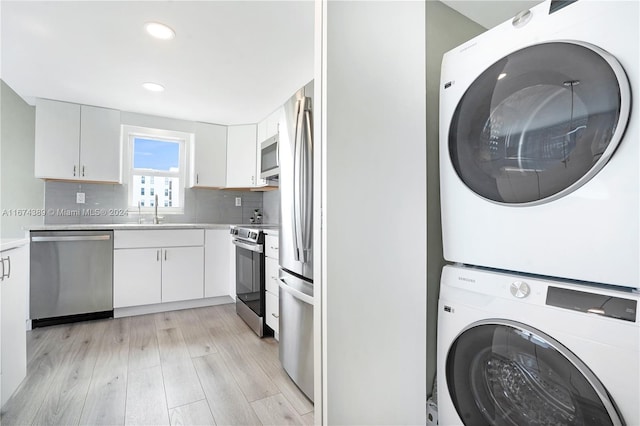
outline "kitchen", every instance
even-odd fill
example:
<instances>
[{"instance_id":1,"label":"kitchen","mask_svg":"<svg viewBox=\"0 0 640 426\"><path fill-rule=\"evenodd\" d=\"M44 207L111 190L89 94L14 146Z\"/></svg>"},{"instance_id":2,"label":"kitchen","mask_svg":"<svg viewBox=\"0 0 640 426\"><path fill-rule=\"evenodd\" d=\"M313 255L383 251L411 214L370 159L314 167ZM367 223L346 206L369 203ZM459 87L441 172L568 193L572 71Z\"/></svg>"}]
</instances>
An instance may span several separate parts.
<instances>
[{"instance_id":1,"label":"kitchen","mask_svg":"<svg viewBox=\"0 0 640 426\"><path fill-rule=\"evenodd\" d=\"M318 284L314 308L315 379L314 422L324 424L424 423L424 404L431 391L435 369L435 321L439 276L443 264L440 231L438 180L437 91L441 54L537 2L510 2L512 8L483 27L440 2L300 2L290 6L292 10L275 12L267 2L246 3L214 2L200 5L244 8L240 22L218 20L214 26L231 26L231 36L214 39L219 44L226 44L237 53L221 58L222 66L242 70L243 85L214 110L212 99L230 92L227 77L209 69L208 81L222 84L215 88L189 87L190 75L175 83L183 93L205 93L207 100L190 102L188 114L177 109L185 99L161 99L170 92L152 94L148 101L125 109L117 103L83 100L93 84L86 73L66 68L60 71L73 76L69 90L75 95L64 98L46 91L23 94L121 111L121 123L135 127L157 128L158 121L171 122L171 130L190 133L194 122L219 123L238 128L226 135L243 140L242 126L255 125L257 134L267 127L268 117L300 88L314 79L314 134L315 138L314 177L314 282ZM5 34L11 2L3 2L2 133L2 209L78 211L78 194L84 194L84 205L115 212L112 217L59 215L52 217L2 216L2 237L17 237L23 226L138 222L137 206L132 213L124 185L113 183L43 181L34 177L35 135L33 98L27 102L14 84L7 52L12 47ZM225 184L184 190L184 213L162 215L165 223L248 224L258 208L264 223L279 222L280 191L255 181L256 164L247 165L248 178L229 186L231 174L243 167L243 151L226 141ZM284 28L287 13L303 19L292 31L311 48L291 50L311 52L293 78L278 86L277 79L268 84L269 94L258 84L261 67L286 61L256 49L239 56L243 41L252 44L266 37L275 21ZM245 336L229 309L206 313L228 328L219 332ZM181 14L176 3L157 3L154 18L168 23ZM115 53L107 49L89 57L92 46L83 46L78 55L105 67ZM132 72L136 85L109 88L118 97L131 90L143 96L137 85L156 77ZM140 18L128 8L118 13L118 27L127 28L127 19L143 23L153 18ZM188 17L200 24L223 14L219 11L209 10ZM86 33L89 20L72 13L69 20L84 23L79 29L70 24L67 29ZM19 22L41 38L54 37L32 22ZM219 390L212 386L193 401L207 400L211 406ZM156 215L149 206L141 206L142 221L151 226ZM151 64L165 53L161 46L144 59ZM163 330L172 329L167 323L191 321L166 315ZM219 365L207 362L199 367L213 375ZM176 29L175 43L179 43L187 23ZM34 62L29 74L39 67L56 74L43 63ZM196 64L210 55L192 51ZM124 32L115 41L121 47L129 43ZM291 43L291 34L286 40L265 40L282 46ZM112 73L119 80L131 70L126 68ZM252 140L254 150L270 133ZM198 173L187 173L185 181L198 181ZM244 111L242 118L232 118L229 111ZM498 12L489 1L483 9ZM402 235L408 223L412 238ZM124 207L130 216L115 216ZM194 74L199 72L198 66L187 66ZM229 167L229 160L238 159L237 166ZM41 84L53 87L54 83L43 79ZM132 21L131 31L142 31ZM220 185L234 189L209 189ZM257 375L267 367L251 370ZM145 72L156 68L147 64ZM217 52L218 44L208 46Z\"/></svg>"}]
</instances>

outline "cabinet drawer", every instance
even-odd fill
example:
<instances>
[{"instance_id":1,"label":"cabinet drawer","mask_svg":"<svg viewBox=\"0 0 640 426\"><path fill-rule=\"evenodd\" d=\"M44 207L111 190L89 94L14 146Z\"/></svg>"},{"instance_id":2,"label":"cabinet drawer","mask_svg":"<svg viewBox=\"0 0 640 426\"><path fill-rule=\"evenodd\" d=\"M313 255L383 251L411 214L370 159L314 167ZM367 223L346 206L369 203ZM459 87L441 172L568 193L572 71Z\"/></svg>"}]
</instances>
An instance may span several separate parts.
<instances>
[{"instance_id":1,"label":"cabinet drawer","mask_svg":"<svg viewBox=\"0 0 640 426\"><path fill-rule=\"evenodd\" d=\"M279 298L270 292L266 292L265 306L266 310L266 322L269 327L273 329L275 333L279 333Z\"/></svg>"},{"instance_id":2,"label":"cabinet drawer","mask_svg":"<svg viewBox=\"0 0 640 426\"><path fill-rule=\"evenodd\" d=\"M144 248L167 247L204 246L204 229L174 229L172 230L118 230L114 231L114 249L129 248Z\"/></svg>"},{"instance_id":3,"label":"cabinet drawer","mask_svg":"<svg viewBox=\"0 0 640 426\"><path fill-rule=\"evenodd\" d=\"M278 260L266 257L265 260L265 284L266 290L271 292L278 295L279 288L278 279L279 267Z\"/></svg>"},{"instance_id":4,"label":"cabinet drawer","mask_svg":"<svg viewBox=\"0 0 640 426\"><path fill-rule=\"evenodd\" d=\"M265 256L271 258L278 259L279 255L279 248L278 250L279 241L278 236L274 235L265 235Z\"/></svg>"}]
</instances>

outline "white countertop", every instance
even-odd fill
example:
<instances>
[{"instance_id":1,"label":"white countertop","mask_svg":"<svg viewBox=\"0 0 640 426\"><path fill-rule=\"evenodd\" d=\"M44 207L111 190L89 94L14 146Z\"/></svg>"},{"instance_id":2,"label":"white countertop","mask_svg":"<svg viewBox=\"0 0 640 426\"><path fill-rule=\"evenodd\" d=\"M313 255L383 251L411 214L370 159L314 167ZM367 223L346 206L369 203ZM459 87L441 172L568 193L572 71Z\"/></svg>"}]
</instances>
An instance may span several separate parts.
<instances>
[{"instance_id":1,"label":"white countertop","mask_svg":"<svg viewBox=\"0 0 640 426\"><path fill-rule=\"evenodd\" d=\"M29 239L24 237L19 238L4 238L0 240L0 251L4 251L16 248L25 245L29 244Z\"/></svg>"}]
</instances>

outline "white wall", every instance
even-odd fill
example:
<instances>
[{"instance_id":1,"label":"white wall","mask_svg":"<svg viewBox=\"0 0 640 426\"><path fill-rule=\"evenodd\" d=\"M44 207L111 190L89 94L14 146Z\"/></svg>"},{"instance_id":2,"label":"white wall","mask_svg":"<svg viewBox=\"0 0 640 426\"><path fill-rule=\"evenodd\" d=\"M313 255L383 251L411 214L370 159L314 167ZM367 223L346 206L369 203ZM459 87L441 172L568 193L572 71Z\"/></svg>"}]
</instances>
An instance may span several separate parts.
<instances>
[{"instance_id":1,"label":"white wall","mask_svg":"<svg viewBox=\"0 0 640 426\"><path fill-rule=\"evenodd\" d=\"M0 236L4 238L25 237L25 227L42 224L44 220L42 213L44 205L44 182L34 177L35 125L35 108L30 106L11 89L5 82L0 81L0 98L1 102L0 113L0 171L1 178L0 195ZM19 216L17 210L23 210Z\"/></svg>"},{"instance_id":2,"label":"white wall","mask_svg":"<svg viewBox=\"0 0 640 426\"><path fill-rule=\"evenodd\" d=\"M321 81L323 115L320 123L322 144L315 152L322 152L323 232L321 241L324 263L321 280L323 302L323 384L324 424L424 424L426 393L426 169L425 2L331 1L324 3L323 32L324 51L316 51L322 73L315 78Z\"/></svg>"}]
</instances>

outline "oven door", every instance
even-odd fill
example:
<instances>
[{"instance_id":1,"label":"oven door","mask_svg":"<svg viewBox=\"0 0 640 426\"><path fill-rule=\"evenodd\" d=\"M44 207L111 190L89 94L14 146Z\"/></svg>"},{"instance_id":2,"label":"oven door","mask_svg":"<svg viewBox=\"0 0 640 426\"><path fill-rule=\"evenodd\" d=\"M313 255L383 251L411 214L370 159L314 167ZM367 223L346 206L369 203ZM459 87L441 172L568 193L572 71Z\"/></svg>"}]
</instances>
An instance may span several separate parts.
<instances>
[{"instance_id":1,"label":"oven door","mask_svg":"<svg viewBox=\"0 0 640 426\"><path fill-rule=\"evenodd\" d=\"M264 290L264 272L263 264L264 260L263 247L261 244L252 244L243 242L238 240L234 240L234 245L236 245L236 293L237 299L241 301L257 315L260 317L264 317L264 302L263 298Z\"/></svg>"}]
</instances>

